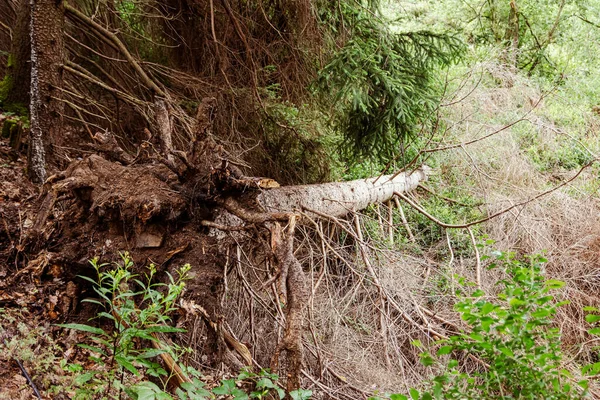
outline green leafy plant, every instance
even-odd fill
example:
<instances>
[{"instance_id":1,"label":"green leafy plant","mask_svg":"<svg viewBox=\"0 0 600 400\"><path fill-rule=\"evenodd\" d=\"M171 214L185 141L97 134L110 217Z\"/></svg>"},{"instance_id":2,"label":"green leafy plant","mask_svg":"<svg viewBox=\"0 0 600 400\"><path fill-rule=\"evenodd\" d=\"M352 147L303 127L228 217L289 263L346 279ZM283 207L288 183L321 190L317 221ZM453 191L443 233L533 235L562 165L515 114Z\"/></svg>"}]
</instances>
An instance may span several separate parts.
<instances>
[{"instance_id":1,"label":"green leafy plant","mask_svg":"<svg viewBox=\"0 0 600 400\"><path fill-rule=\"evenodd\" d=\"M120 398L123 393L136 400L167 400L175 398L167 391L167 383L172 376L161 364L153 359L166 352L177 362L182 354L190 350L163 341L156 334L178 332L185 330L169 326L169 314L176 309L174 304L184 288L184 282L190 266L186 264L177 271L177 279L168 274L168 284L154 283L157 268L151 264L142 279L132 272L133 262L128 253L123 253L119 262L111 264L100 264L96 258L90 261L97 274L97 278L80 277L92 283L99 299L85 299L84 301L97 304L103 308L96 316L111 321L110 327L105 328L82 324L63 324L59 326L87 333L94 344L78 344L91 352L90 359L98 366L94 369L86 369L80 364L61 361L60 365L64 371L72 375L74 379L67 389L75 393L75 399L101 398ZM257 374L248 369L241 372L236 379L223 379L220 385L208 390L200 372L190 366L178 365L190 378L192 382L185 382L175 389L176 399L214 399L223 395L240 400L250 399L285 398L285 392L277 383L279 377L265 369ZM289 393L292 400L308 400L313 392L301 389ZM145 341L155 344L151 347L139 345Z\"/></svg>"},{"instance_id":2,"label":"green leafy plant","mask_svg":"<svg viewBox=\"0 0 600 400\"><path fill-rule=\"evenodd\" d=\"M587 322L593 325L594 327L588 330L589 334L596 337L600 336L600 309L593 307L585 307L584 311L592 313L587 314L585 318ZM600 362L596 362L587 364L582 367L582 373L587 376L595 376L600 374Z\"/></svg>"},{"instance_id":3,"label":"green leafy plant","mask_svg":"<svg viewBox=\"0 0 600 400\"><path fill-rule=\"evenodd\" d=\"M155 265L150 265L143 281L131 271L134 263L128 253L122 253L120 262L112 264L113 269L104 269L110 264L99 264L97 258L90 261L97 273L97 280L82 275L81 278L91 282L99 299L85 299L84 301L97 304L105 309L97 315L112 322L108 329L84 324L64 324L59 326L74 329L90 334L93 345L79 343L79 347L89 350L93 355L89 358L97 364L97 369L84 371L76 365L63 363L63 368L73 372L82 372L75 381L78 396L84 397L101 393L108 397L125 392L138 398L149 398L148 393L156 393L155 398L166 398L160 394L165 388L170 375L154 358L162 353L169 353L176 361L185 350L174 345L168 346L157 338L158 333L180 332L184 330L169 326L169 313L175 310L174 303L184 287L184 279L191 266L186 265L179 269L177 279L168 274L169 284L153 283L156 272ZM163 383L163 387L159 392L151 382L133 383L142 378L141 369L146 375L155 377ZM138 346L138 343L144 340L161 344L153 347ZM144 306L138 308L135 298Z\"/></svg>"},{"instance_id":4,"label":"green leafy plant","mask_svg":"<svg viewBox=\"0 0 600 400\"><path fill-rule=\"evenodd\" d=\"M585 395L588 383L585 379L577 383L568 371L561 368L563 357L560 347L560 330L553 325L556 310L567 302L557 302L551 291L564 286L563 282L544 278L544 265L547 260L538 254L525 261L516 259L513 253L495 253L497 261L491 264L491 268L504 268L507 278L498 282L504 287L495 301L488 300L483 291L476 290L456 304L455 308L468 325L469 329L440 343L435 356L426 351L422 355L423 365L441 368L443 372L435 377L423 391L412 389L408 395L395 394L388 397L394 400L407 399L527 399L579 399ZM471 368L464 368L467 361L471 364Z\"/></svg>"},{"instance_id":5,"label":"green leafy plant","mask_svg":"<svg viewBox=\"0 0 600 400\"><path fill-rule=\"evenodd\" d=\"M248 369L243 369L236 379L221 380L221 385L213 389L212 393L218 395L227 395L239 400L252 399L266 399L277 398L281 400L285 398L285 392L277 383L279 376L266 370L262 370L257 374ZM292 400L309 400L313 391L300 389L289 393ZM250 387L245 391L239 388L242 386Z\"/></svg>"}]
</instances>

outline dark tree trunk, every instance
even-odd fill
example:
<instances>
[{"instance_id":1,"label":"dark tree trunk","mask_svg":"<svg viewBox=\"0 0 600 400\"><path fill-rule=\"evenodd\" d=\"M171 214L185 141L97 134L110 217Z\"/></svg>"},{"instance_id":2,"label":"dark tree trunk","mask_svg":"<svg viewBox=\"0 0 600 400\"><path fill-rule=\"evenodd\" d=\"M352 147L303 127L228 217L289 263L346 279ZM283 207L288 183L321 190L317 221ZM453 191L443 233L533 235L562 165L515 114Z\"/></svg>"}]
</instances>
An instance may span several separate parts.
<instances>
[{"instance_id":1,"label":"dark tree trunk","mask_svg":"<svg viewBox=\"0 0 600 400\"><path fill-rule=\"evenodd\" d=\"M37 183L43 183L46 177L45 164L47 151L50 159L55 159L56 155L53 147L61 143L62 129L62 116L65 105L60 101L62 82L62 65L64 56L63 39L64 9L62 1L52 0L31 0L31 87L30 118L31 122L28 164L30 178Z\"/></svg>"},{"instance_id":2,"label":"dark tree trunk","mask_svg":"<svg viewBox=\"0 0 600 400\"><path fill-rule=\"evenodd\" d=\"M17 8L17 15L13 31L9 63L6 73L10 87L7 91L7 96L5 100L5 105L20 105L25 106L29 104L30 77L30 54L31 50L30 45L30 7L29 0L19 0Z\"/></svg>"},{"instance_id":3,"label":"dark tree trunk","mask_svg":"<svg viewBox=\"0 0 600 400\"><path fill-rule=\"evenodd\" d=\"M14 31L16 15L15 6L12 2L4 0L6 1L0 1L0 77L4 76L7 72L8 56L10 52Z\"/></svg>"}]
</instances>

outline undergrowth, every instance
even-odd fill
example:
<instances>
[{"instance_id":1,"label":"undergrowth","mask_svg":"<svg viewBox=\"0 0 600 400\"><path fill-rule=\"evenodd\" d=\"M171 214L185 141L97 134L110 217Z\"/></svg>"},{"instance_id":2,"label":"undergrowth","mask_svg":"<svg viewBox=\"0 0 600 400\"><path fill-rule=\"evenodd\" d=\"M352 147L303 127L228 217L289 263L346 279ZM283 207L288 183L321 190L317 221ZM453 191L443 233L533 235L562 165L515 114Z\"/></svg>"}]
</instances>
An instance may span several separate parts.
<instances>
[{"instance_id":1,"label":"undergrowth","mask_svg":"<svg viewBox=\"0 0 600 400\"><path fill-rule=\"evenodd\" d=\"M278 376L265 370L255 373L249 368L240 372L236 378L221 380L220 384L209 389L202 374L197 370L183 363L183 356L192 350L173 343L161 335L185 330L170 326L171 321L170 314L177 309L176 302L184 288L189 265L185 265L177 270L177 278L168 274L168 283L155 283L157 269L151 263L144 276L132 273L133 263L128 253L123 253L119 262L111 264L100 264L96 258L90 261L97 273L97 278L80 277L91 282L99 298L82 300L99 305L104 311L99 311L96 318L110 322L110 326L105 328L86 324L64 324L60 327L84 332L93 344L79 343L79 347L88 350L93 367L62 361L59 365L75 377L67 388L60 389L73 393L75 399L101 398L106 399L120 399L124 396L137 400L194 399L213 399L225 396L240 400L248 399L285 398L285 392L278 384ZM294 400L307 400L313 392L299 389L288 394ZM169 385L176 379L183 380L172 396ZM177 372L177 367L169 367L169 358L182 372Z\"/></svg>"},{"instance_id":2,"label":"undergrowth","mask_svg":"<svg viewBox=\"0 0 600 400\"><path fill-rule=\"evenodd\" d=\"M517 259L513 253L495 252L496 260L489 265L490 269L501 268L507 277L497 283L503 289L495 296L486 295L481 289L468 293L461 292L455 309L467 324L468 328L440 343L434 355L418 341L413 344L424 350L421 356L422 363L434 371L439 371L422 390L411 389L408 395L395 394L372 399L389 398L393 400L424 399L579 399L587 396L588 380L578 378L564 368L565 356L561 349L561 331L555 320L557 309L569 301L558 301L551 292L564 286L564 282L545 278L544 266L547 260L538 254L525 260ZM582 375L595 375L600 369L600 362L582 367ZM592 314L587 317L588 322L598 323L600 316ZM589 331L592 335L599 333L600 329L594 328ZM463 280L463 289L471 286ZM588 307L587 311L599 311Z\"/></svg>"}]
</instances>

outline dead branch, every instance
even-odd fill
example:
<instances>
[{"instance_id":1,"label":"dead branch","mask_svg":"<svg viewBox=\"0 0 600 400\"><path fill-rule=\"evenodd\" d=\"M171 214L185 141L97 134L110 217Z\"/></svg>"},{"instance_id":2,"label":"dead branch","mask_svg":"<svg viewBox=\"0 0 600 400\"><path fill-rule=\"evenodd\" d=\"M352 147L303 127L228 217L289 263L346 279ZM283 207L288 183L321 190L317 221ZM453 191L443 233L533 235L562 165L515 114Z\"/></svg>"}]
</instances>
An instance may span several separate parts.
<instances>
[{"instance_id":1,"label":"dead branch","mask_svg":"<svg viewBox=\"0 0 600 400\"><path fill-rule=\"evenodd\" d=\"M395 193L396 195L404 200L416 210L441 227L449 229L462 229L477 225L495 218L520 206L524 206L541 198L565 186L576 179L585 170L599 160L595 159L580 168L578 172L571 178L564 182L531 198L513 205L497 212L490 216L465 224L446 224L430 214L422 207L402 193L399 192Z\"/></svg>"},{"instance_id":2,"label":"dead branch","mask_svg":"<svg viewBox=\"0 0 600 400\"><path fill-rule=\"evenodd\" d=\"M80 21L86 24L96 31L102 34L112 41L127 60L136 71L146 86L152 90L158 95L164 97L165 95L164 91L149 77L140 65L131 54L121 40L113 33L91 19L81 12L65 2L64 5L65 11L76 17Z\"/></svg>"},{"instance_id":3,"label":"dead branch","mask_svg":"<svg viewBox=\"0 0 600 400\"><path fill-rule=\"evenodd\" d=\"M287 293L286 322L286 327L283 340L278 346L271 360L271 369L277 370L281 351L285 351L288 365L287 372L287 391L291 392L300 388L300 378L303 360L302 341L304 309L309 298L309 291L302 267L294 255L293 245L296 221L296 216L291 216L285 233L279 224L275 223L271 230L273 251L279 263L282 270L287 270L287 274L281 274L287 277L286 282Z\"/></svg>"}]
</instances>

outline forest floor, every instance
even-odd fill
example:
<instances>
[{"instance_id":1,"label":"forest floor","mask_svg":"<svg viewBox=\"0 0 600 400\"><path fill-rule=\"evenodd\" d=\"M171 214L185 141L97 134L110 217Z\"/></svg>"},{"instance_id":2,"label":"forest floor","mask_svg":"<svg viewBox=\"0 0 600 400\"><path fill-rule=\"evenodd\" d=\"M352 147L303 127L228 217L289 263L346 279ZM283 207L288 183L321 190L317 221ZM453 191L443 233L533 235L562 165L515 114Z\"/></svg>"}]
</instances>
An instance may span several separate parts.
<instances>
[{"instance_id":1,"label":"forest floor","mask_svg":"<svg viewBox=\"0 0 600 400\"><path fill-rule=\"evenodd\" d=\"M30 275L23 282L15 278L22 274L7 261L29 256L22 253L23 229L30 226L35 218L36 206L40 189L31 184L25 173L26 168L24 155L15 153L5 140L0 140L0 209L1 227L7 234L9 242L2 245L0 268L0 339L6 347L2 346L3 350L0 356L0 399L25 399L34 398L34 393L20 369L17 360L24 363L24 367L30 370L49 349L43 339L45 335L34 338L31 333L43 330L48 334L52 332L51 321L56 320L56 315L51 313L58 304L60 293L58 285L46 285L43 281L52 281L52 276L45 274L38 276ZM19 342L9 346L13 338L39 341L33 354L18 354Z\"/></svg>"},{"instance_id":2,"label":"forest floor","mask_svg":"<svg viewBox=\"0 0 600 400\"><path fill-rule=\"evenodd\" d=\"M221 276L214 257L219 252L210 250L215 243L200 233L186 228L186 221L168 219L173 215L180 216L185 203L162 182L164 170L151 165L128 169L100 158L75 162L65 185L72 194L74 190L90 191L83 195L96 213L90 212L71 196L53 199L51 183L41 188L32 185L26 175L26 154L13 151L5 140L0 140L0 228L8 240L0 244L0 368L0 399L26 399L36 397L20 369L19 363L29 372L40 391L49 395L51 399L74 398L70 388L81 365L86 370L104 368L89 360L90 352L77 346L83 344L94 345L90 335L56 326L63 322L87 324L99 312L98 307L90 303L81 303L82 299L94 295L92 285L78 275L96 278L88 261L98 255L113 260L121 249L136 248L135 260L141 267L154 262L161 273L168 269L172 260L186 250L186 257L195 259L194 267L189 273L194 279L188 283L189 292L205 300L213 297L206 294ZM160 214L152 223L135 225L134 220L149 219L154 214ZM103 208L107 216L100 218L98 208ZM60 172L57 177L48 179L66 179ZM111 215L111 206L120 209ZM120 222L126 227L117 227Z\"/></svg>"}]
</instances>

